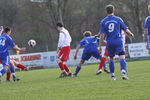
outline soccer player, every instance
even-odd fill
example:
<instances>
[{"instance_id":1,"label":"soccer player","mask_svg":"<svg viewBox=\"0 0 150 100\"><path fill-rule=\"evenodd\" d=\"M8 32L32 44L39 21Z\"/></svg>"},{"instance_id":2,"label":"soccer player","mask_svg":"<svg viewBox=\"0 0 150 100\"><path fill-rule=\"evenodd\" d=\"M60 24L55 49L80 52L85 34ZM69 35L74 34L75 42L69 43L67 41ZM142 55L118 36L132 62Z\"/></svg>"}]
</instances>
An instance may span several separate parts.
<instances>
[{"instance_id":1,"label":"soccer player","mask_svg":"<svg viewBox=\"0 0 150 100\"><path fill-rule=\"evenodd\" d=\"M122 35L122 31L124 31L127 35L131 36L135 36L133 34L124 23L122 19L121 18L114 15L114 13L115 9L113 5L107 5L106 7L107 17L106 17L101 21L100 28L100 37L101 39L99 45L100 43L100 47L101 49L102 41L103 41L105 36L106 36L106 38L108 49L108 54L110 58L109 64L111 76L112 80L116 80L115 74L114 72L115 68L114 63L114 58L115 54L119 55L121 69L122 75L122 79L127 80L128 78L126 72L126 68L125 51L124 44Z\"/></svg>"},{"instance_id":2,"label":"soccer player","mask_svg":"<svg viewBox=\"0 0 150 100\"><path fill-rule=\"evenodd\" d=\"M85 61L89 60L91 56L95 57L95 58L100 60L101 57L98 49L99 38L95 36L92 36L92 33L90 31L86 31L83 33L84 37L77 46L76 51L74 57L75 61L77 59L77 55L79 50L81 46L84 46L84 48L81 59L78 65L77 65L75 73L74 72L73 76L77 76L79 72L81 69L81 68Z\"/></svg>"},{"instance_id":3,"label":"soccer player","mask_svg":"<svg viewBox=\"0 0 150 100\"><path fill-rule=\"evenodd\" d=\"M144 27L144 32L143 36L144 34L144 39L147 43L147 48L149 51L149 55L150 53L150 16L148 16L147 18L146 16ZM150 12L150 6L149 4L148 8L149 14Z\"/></svg>"},{"instance_id":4,"label":"soccer player","mask_svg":"<svg viewBox=\"0 0 150 100\"><path fill-rule=\"evenodd\" d=\"M107 69L106 63L107 59L109 59L108 51L107 42L104 42L106 46L105 49L104 55L105 56L101 57L100 67L99 65L98 70L96 73L96 75L100 75L98 74L102 73L102 67L104 67L104 72L109 73L110 73ZM124 45L125 45L125 39L126 35L122 30L122 35L123 39L122 37Z\"/></svg>"},{"instance_id":5,"label":"soccer player","mask_svg":"<svg viewBox=\"0 0 150 100\"><path fill-rule=\"evenodd\" d=\"M71 49L70 44L72 40L70 35L67 29L64 28L63 24L59 22L59 23L56 24L57 29L59 32L58 49L57 47L57 50L58 58L57 62L60 68L62 73L61 72L60 78L68 76L72 76L72 73L68 66L65 64L63 63L67 61L69 56L70 52Z\"/></svg>"},{"instance_id":6,"label":"soccer player","mask_svg":"<svg viewBox=\"0 0 150 100\"><path fill-rule=\"evenodd\" d=\"M8 81L10 81L10 76L12 72L13 80L16 81L20 80L20 79L16 77L15 72L15 67L13 66L15 66L22 69L27 70L28 70L26 66L23 65L18 63L14 60L10 60L10 66L7 70L6 73L6 81L10 82ZM4 26L0 26L0 36L4 30L3 27ZM0 63L1 64L2 64L1 60Z\"/></svg>"},{"instance_id":7,"label":"soccer player","mask_svg":"<svg viewBox=\"0 0 150 100\"><path fill-rule=\"evenodd\" d=\"M98 72L97 70L96 75L98 75L102 73L102 69L104 66L104 72L109 73L110 73L107 69L106 62L108 58L109 60L108 55L108 50L107 43L105 41L106 46L105 49L104 56L101 57L100 66L98 68Z\"/></svg>"},{"instance_id":8,"label":"soccer player","mask_svg":"<svg viewBox=\"0 0 150 100\"><path fill-rule=\"evenodd\" d=\"M20 51L24 51L27 49L25 48L20 48L17 46L15 44L10 36L11 34L12 33L10 28L8 27L6 27L5 26L4 31L0 37L0 60L2 63L3 67L1 71L0 72L0 77L2 77L5 73L8 68L9 68L10 62L10 58L9 49L12 48ZM12 77L16 78L15 75ZM11 65L10 68L11 70Z\"/></svg>"},{"instance_id":9,"label":"soccer player","mask_svg":"<svg viewBox=\"0 0 150 100\"><path fill-rule=\"evenodd\" d=\"M10 60L10 68L7 70L6 75L6 81L9 82L10 82L10 79L11 73L13 77L13 81L19 81L21 79L17 78L14 77L16 77L15 72L15 67L13 66L15 66L24 70L27 71L28 69L26 66L19 63L14 60Z\"/></svg>"}]
</instances>

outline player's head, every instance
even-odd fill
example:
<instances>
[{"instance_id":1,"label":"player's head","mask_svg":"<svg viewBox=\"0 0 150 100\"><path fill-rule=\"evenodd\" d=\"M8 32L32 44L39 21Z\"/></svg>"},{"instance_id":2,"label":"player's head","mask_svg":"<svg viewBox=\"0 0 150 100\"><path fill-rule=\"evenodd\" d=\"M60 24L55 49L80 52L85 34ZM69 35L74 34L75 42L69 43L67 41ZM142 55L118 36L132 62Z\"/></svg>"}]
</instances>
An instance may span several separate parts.
<instances>
[{"instance_id":1,"label":"player's head","mask_svg":"<svg viewBox=\"0 0 150 100\"><path fill-rule=\"evenodd\" d=\"M92 35L93 34L89 31L85 31L83 34L84 37L88 37Z\"/></svg>"},{"instance_id":2,"label":"player's head","mask_svg":"<svg viewBox=\"0 0 150 100\"><path fill-rule=\"evenodd\" d=\"M107 14L113 14L115 10L115 7L113 5L109 4L110 5L107 5L105 9L106 9Z\"/></svg>"},{"instance_id":3,"label":"player's head","mask_svg":"<svg viewBox=\"0 0 150 100\"><path fill-rule=\"evenodd\" d=\"M11 28L9 27L5 27L4 29L4 33L7 33L9 36L11 33Z\"/></svg>"},{"instance_id":4,"label":"player's head","mask_svg":"<svg viewBox=\"0 0 150 100\"><path fill-rule=\"evenodd\" d=\"M150 5L148 5L148 10L150 14Z\"/></svg>"},{"instance_id":5,"label":"player's head","mask_svg":"<svg viewBox=\"0 0 150 100\"><path fill-rule=\"evenodd\" d=\"M64 27L62 23L60 22L59 21L56 25L57 30L59 30L59 31Z\"/></svg>"}]
</instances>

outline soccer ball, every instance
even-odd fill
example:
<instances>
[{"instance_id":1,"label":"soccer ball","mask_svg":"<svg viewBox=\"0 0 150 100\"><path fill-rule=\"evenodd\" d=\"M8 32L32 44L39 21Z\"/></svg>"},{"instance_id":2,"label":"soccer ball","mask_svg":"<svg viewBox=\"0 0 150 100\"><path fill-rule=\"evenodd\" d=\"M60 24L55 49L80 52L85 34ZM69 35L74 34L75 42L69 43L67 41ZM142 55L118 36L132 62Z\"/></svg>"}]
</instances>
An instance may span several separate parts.
<instances>
[{"instance_id":1,"label":"soccer ball","mask_svg":"<svg viewBox=\"0 0 150 100\"><path fill-rule=\"evenodd\" d=\"M36 41L34 40L30 40L29 39L28 44L30 47L34 47L36 45Z\"/></svg>"}]
</instances>

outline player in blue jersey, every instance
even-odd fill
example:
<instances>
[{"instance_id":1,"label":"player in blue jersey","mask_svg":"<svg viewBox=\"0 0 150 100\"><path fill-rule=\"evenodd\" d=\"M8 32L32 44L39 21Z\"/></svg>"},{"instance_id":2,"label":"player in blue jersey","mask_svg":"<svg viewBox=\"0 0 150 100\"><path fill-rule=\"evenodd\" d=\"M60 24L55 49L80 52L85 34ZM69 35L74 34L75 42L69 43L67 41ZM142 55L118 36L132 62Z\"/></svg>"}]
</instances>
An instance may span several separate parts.
<instances>
[{"instance_id":1,"label":"player in blue jersey","mask_svg":"<svg viewBox=\"0 0 150 100\"><path fill-rule=\"evenodd\" d=\"M110 58L109 64L111 76L112 78L112 80L116 80L116 78L114 72L115 68L114 63L114 58L115 54L119 55L120 60L120 64L122 71L121 69L122 75L122 79L123 79L127 80L128 78L126 74L126 68L125 51L124 44L122 34L122 29L127 35L131 36L135 36L133 34L124 23L122 19L121 18L114 15L114 12L115 10L113 5L107 5L106 8L107 16L101 21L100 28L100 37L101 39L99 45L100 43L100 49L102 44L102 43L105 37L106 37L107 44L108 48L108 54Z\"/></svg>"},{"instance_id":2,"label":"player in blue jersey","mask_svg":"<svg viewBox=\"0 0 150 100\"><path fill-rule=\"evenodd\" d=\"M0 72L0 77L1 77L5 74L6 70L10 67L11 70L11 67L13 71L15 69L13 67L15 66L9 66L10 64L10 58L9 49L12 48L16 50L23 51L27 49L25 48L20 48L17 46L15 44L10 36L11 34L12 33L10 28L9 27L5 27L7 28L4 28L4 31L0 37L0 60L2 63L3 67L1 71ZM14 80L16 78L14 75Z\"/></svg>"},{"instance_id":3,"label":"player in blue jersey","mask_svg":"<svg viewBox=\"0 0 150 100\"><path fill-rule=\"evenodd\" d=\"M89 57L93 57L92 56L96 58L96 59L100 59L101 57L99 52L98 47L99 38L95 36L92 36L92 33L90 31L86 31L83 33L84 37L77 46L76 51L74 57L75 61L77 59L77 55L79 50L81 46L84 46L84 48L81 59L78 65L77 65L75 73L74 72L73 76L77 76L81 68L82 64L85 64L83 63L91 58Z\"/></svg>"},{"instance_id":4,"label":"player in blue jersey","mask_svg":"<svg viewBox=\"0 0 150 100\"><path fill-rule=\"evenodd\" d=\"M146 16L144 27L144 39L147 43L147 48L149 51L149 55L150 53L150 16L148 16L147 18ZM150 12L150 6L149 4L148 8L149 14Z\"/></svg>"}]
</instances>

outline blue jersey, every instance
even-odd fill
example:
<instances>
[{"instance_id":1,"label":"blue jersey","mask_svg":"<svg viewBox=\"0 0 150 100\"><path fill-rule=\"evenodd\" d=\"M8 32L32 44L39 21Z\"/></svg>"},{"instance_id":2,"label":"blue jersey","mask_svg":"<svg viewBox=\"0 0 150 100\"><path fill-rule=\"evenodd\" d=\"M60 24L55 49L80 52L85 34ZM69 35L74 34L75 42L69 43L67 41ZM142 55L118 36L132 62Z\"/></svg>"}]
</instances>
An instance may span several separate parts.
<instances>
[{"instance_id":1,"label":"blue jersey","mask_svg":"<svg viewBox=\"0 0 150 100\"><path fill-rule=\"evenodd\" d=\"M99 38L94 36L88 36L90 37L86 37L81 40L79 44L79 45L84 46L84 52L91 52L98 51L98 44Z\"/></svg>"},{"instance_id":2,"label":"blue jersey","mask_svg":"<svg viewBox=\"0 0 150 100\"><path fill-rule=\"evenodd\" d=\"M148 35L150 35L150 16L149 16L147 18L146 16L144 27L145 28L149 29L148 30Z\"/></svg>"},{"instance_id":3,"label":"blue jersey","mask_svg":"<svg viewBox=\"0 0 150 100\"><path fill-rule=\"evenodd\" d=\"M108 43L112 40L113 41L119 38L122 39L122 30L127 30L128 28L124 23L122 19L120 17L114 16L108 16L104 18L101 23L100 28L100 33L102 33L106 34L106 39Z\"/></svg>"},{"instance_id":4,"label":"blue jersey","mask_svg":"<svg viewBox=\"0 0 150 100\"><path fill-rule=\"evenodd\" d=\"M2 34L0 37L0 56L2 57L3 56L4 57L9 55L9 49L15 46L15 44L12 39L8 34Z\"/></svg>"}]
</instances>

